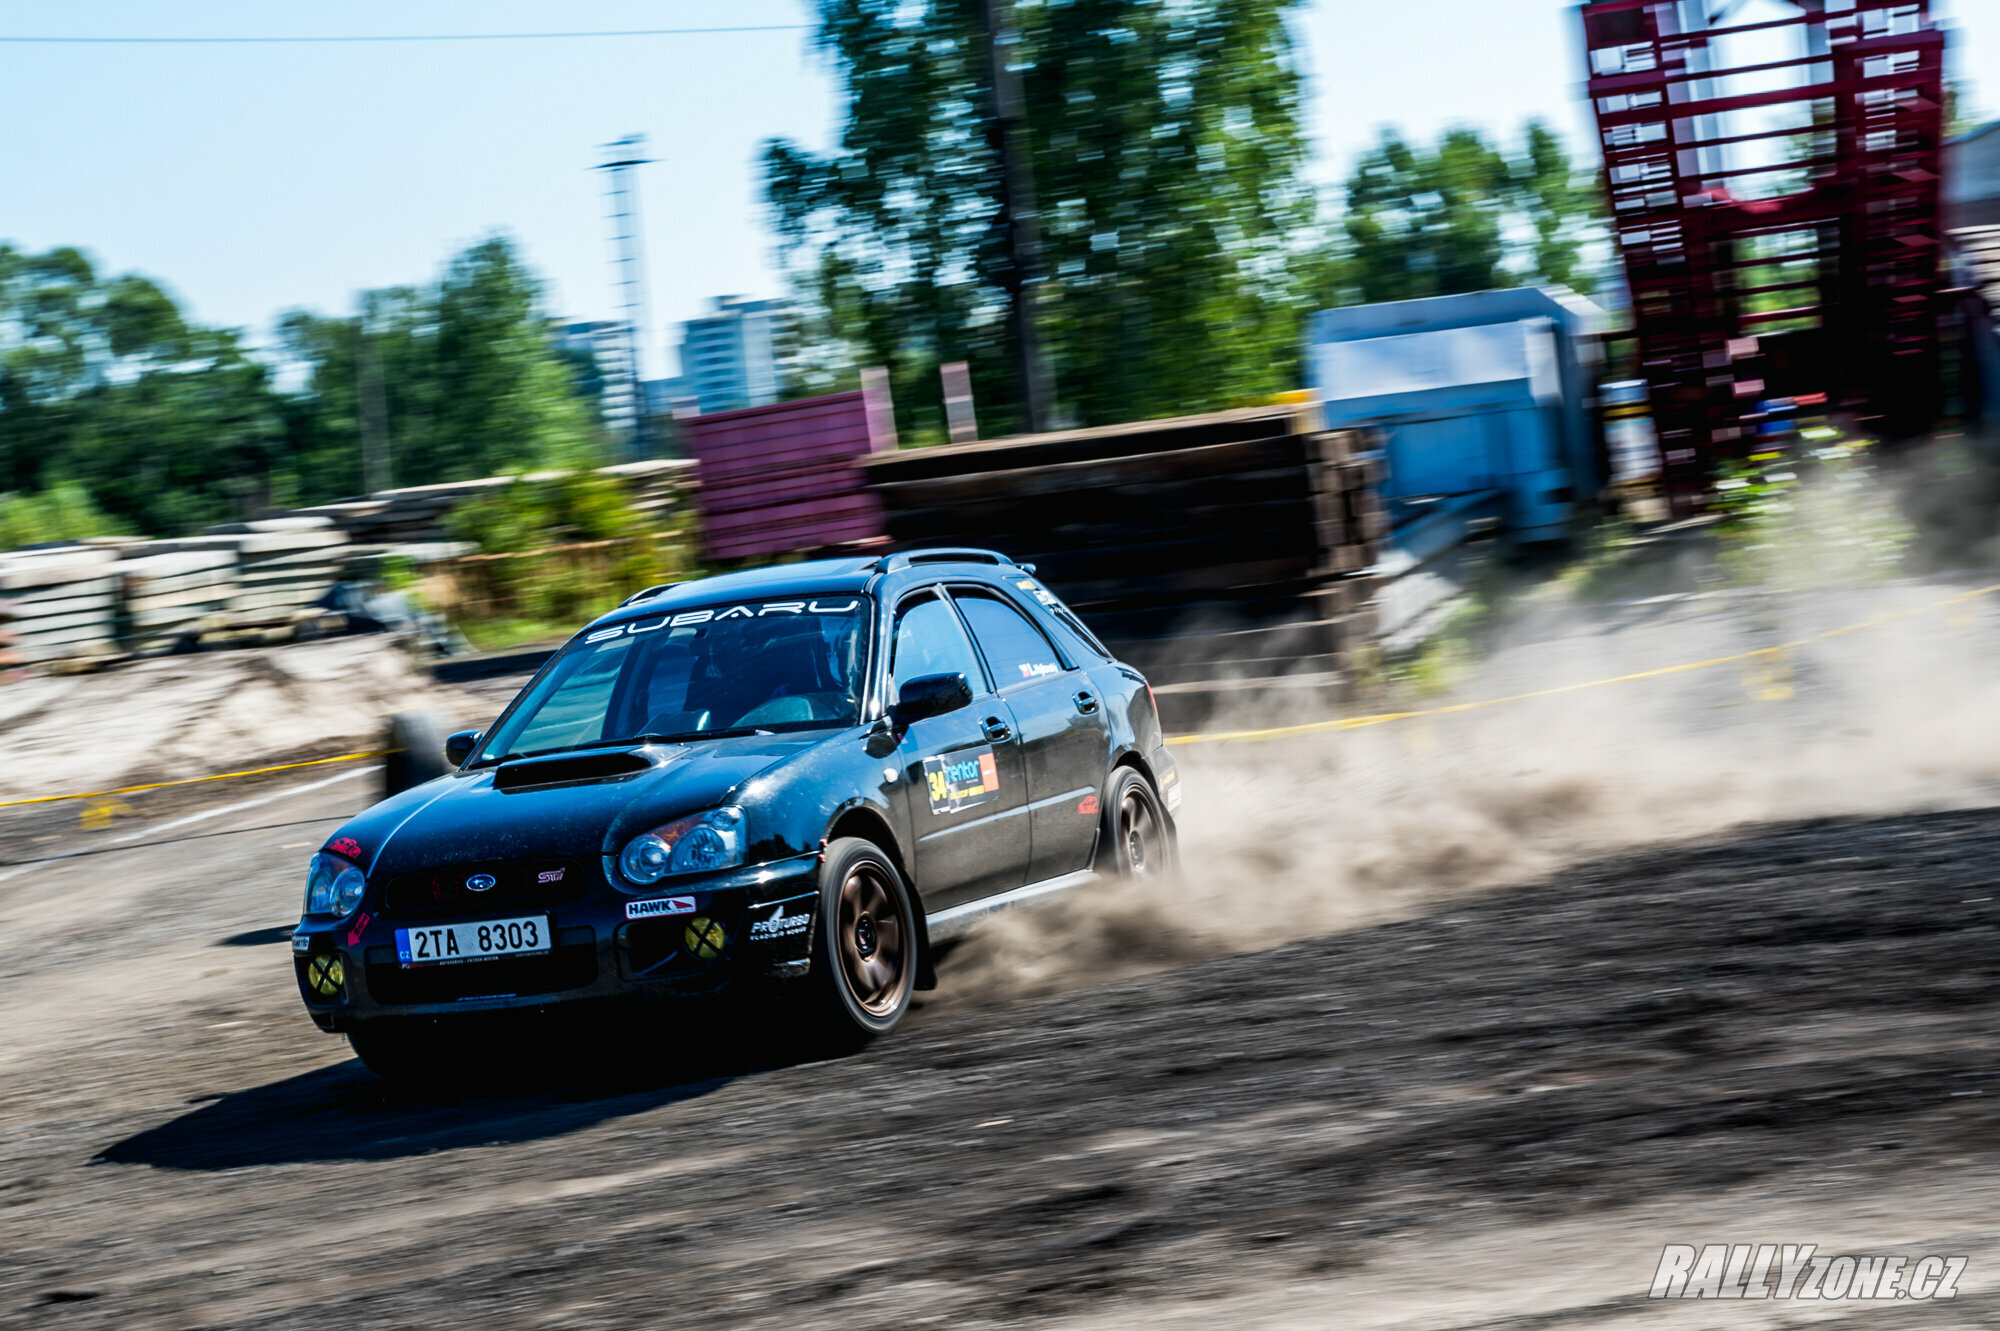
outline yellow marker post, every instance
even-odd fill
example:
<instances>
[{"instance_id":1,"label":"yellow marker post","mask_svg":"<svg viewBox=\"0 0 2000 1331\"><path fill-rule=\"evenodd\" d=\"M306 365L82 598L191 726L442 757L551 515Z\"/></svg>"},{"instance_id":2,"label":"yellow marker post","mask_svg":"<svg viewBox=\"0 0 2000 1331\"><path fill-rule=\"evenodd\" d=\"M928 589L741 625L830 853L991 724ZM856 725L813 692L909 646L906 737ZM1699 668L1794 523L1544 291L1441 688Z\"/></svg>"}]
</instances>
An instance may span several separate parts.
<instances>
[{"instance_id":1,"label":"yellow marker post","mask_svg":"<svg viewBox=\"0 0 2000 1331\"><path fill-rule=\"evenodd\" d=\"M93 831L106 830L116 817L134 812L130 806L119 800L109 797L96 797L80 814L80 824L84 830Z\"/></svg>"}]
</instances>

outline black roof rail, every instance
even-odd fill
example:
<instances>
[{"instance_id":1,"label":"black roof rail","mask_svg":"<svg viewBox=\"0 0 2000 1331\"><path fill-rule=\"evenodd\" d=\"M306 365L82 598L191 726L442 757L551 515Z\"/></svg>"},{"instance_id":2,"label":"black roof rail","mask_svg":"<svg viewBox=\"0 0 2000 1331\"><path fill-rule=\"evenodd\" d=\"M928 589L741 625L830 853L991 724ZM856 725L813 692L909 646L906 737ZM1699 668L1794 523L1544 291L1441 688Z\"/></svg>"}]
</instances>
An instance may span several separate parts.
<instances>
[{"instance_id":1,"label":"black roof rail","mask_svg":"<svg viewBox=\"0 0 2000 1331\"><path fill-rule=\"evenodd\" d=\"M620 603L620 608L645 600L651 599L678 585L675 581L649 587L628 597Z\"/></svg>"},{"instance_id":2,"label":"black roof rail","mask_svg":"<svg viewBox=\"0 0 2000 1331\"><path fill-rule=\"evenodd\" d=\"M1010 567L1016 562L1003 554L989 549L966 547L938 547L896 553L884 556L874 565L877 573L903 570L917 564L938 563L985 563Z\"/></svg>"}]
</instances>

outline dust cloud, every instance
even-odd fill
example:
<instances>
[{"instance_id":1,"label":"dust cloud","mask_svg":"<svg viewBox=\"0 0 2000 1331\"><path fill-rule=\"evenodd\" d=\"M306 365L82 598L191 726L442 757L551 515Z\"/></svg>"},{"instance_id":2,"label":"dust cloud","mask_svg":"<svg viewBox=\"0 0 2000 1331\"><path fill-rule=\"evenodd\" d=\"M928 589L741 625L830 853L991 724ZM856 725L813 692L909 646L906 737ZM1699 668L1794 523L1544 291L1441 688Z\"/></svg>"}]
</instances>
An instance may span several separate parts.
<instances>
[{"instance_id":1,"label":"dust cloud","mask_svg":"<svg viewBox=\"0 0 2000 1331\"><path fill-rule=\"evenodd\" d=\"M2000 675L1991 666L2000 636L2000 592L1940 605L1983 584L1932 580L1783 593L1767 588L1559 609L1531 604L1497 633L1493 649L1449 694L1415 700L1419 709L1497 698L1757 651L1745 660L1455 713L1265 741L1191 744L1174 749L1183 774L1182 874L1171 882L1109 882L985 921L950 959L940 1002L981 1002L1052 993L1202 958L1412 916L1459 895L1531 880L1563 865L1646 843L1705 837L1748 822L1984 805L2000 801Z\"/></svg>"}]
</instances>

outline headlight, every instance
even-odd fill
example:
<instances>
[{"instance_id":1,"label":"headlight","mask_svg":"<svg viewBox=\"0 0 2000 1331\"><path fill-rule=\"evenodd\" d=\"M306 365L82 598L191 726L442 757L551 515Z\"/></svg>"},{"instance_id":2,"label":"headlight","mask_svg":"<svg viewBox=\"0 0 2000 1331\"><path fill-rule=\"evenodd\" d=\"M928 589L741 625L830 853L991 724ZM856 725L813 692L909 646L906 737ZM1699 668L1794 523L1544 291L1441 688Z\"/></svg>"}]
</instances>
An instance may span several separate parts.
<instances>
[{"instance_id":1,"label":"headlight","mask_svg":"<svg viewBox=\"0 0 2000 1331\"><path fill-rule=\"evenodd\" d=\"M360 869L341 857L325 853L316 854L311 863L304 910L307 915L347 916L359 905L366 886L365 877Z\"/></svg>"},{"instance_id":2,"label":"headlight","mask_svg":"<svg viewBox=\"0 0 2000 1331\"><path fill-rule=\"evenodd\" d=\"M619 868L627 881L636 886L648 886L669 875L706 872L739 866L744 858L743 814L739 807L726 806L658 827L631 840L619 858Z\"/></svg>"}]
</instances>

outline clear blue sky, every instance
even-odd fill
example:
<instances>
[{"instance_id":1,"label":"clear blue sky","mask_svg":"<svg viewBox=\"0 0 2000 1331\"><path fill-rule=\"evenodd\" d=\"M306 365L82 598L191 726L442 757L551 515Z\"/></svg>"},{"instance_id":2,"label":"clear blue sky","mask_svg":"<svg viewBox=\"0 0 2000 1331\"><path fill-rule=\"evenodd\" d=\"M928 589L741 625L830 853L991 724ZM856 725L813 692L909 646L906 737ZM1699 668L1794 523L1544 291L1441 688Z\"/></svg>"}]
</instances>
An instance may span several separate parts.
<instances>
[{"instance_id":1,"label":"clear blue sky","mask_svg":"<svg viewBox=\"0 0 2000 1331\"><path fill-rule=\"evenodd\" d=\"M601 177L589 169L598 145L629 131L646 132L659 159L642 177L653 314L652 372L671 371L672 326L717 293L783 294L757 193L756 150L772 134L826 146L839 114L837 88L802 32L607 40L292 46L0 46L0 121L9 131L0 162L0 238L34 249L75 243L113 270L139 270L164 282L200 320L266 333L283 308L349 311L357 289L426 280L453 249L495 228L513 232L548 282L551 311L584 319L613 313ZM1586 132L1572 6L1539 0L1310 0L1301 17L1317 178L1334 182L1385 122L1425 137L1454 122L1509 127L1541 114L1580 144ZM577 0L561 5L513 0L353 0L336 7L242 1L95 0L88 6L0 0L0 35L231 35L490 32L805 23L805 0ZM1984 111L2000 111L2000 0L1941 0L1954 27L1954 62Z\"/></svg>"}]
</instances>

